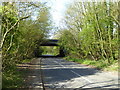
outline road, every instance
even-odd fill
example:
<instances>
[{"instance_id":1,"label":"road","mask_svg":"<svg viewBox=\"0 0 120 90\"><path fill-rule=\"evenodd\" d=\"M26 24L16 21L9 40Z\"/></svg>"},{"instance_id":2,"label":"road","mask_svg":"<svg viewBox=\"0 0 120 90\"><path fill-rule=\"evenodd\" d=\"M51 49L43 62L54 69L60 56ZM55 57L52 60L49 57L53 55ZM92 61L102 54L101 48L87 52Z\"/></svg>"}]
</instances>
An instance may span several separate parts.
<instances>
[{"instance_id":1,"label":"road","mask_svg":"<svg viewBox=\"0 0 120 90\"><path fill-rule=\"evenodd\" d=\"M111 72L106 72L95 69L88 66L83 65L72 62L67 61L60 58L42 58L42 69L44 77L43 76L44 80L44 84L45 88L118 88L118 74L115 74Z\"/></svg>"},{"instance_id":2,"label":"road","mask_svg":"<svg viewBox=\"0 0 120 90\"><path fill-rule=\"evenodd\" d=\"M50 90L47 88L118 88L118 74L116 73L110 72L106 72L95 69L88 66L83 65L72 62L67 61L61 58L57 58L53 57L55 58L41 58L33 59L30 63L26 63L18 65L19 70L23 72L25 72L25 77L24 81L25 83L23 87L21 88L29 88L35 90L38 88L44 88L42 87L45 86L45 90ZM44 83L44 85L42 84Z\"/></svg>"}]
</instances>

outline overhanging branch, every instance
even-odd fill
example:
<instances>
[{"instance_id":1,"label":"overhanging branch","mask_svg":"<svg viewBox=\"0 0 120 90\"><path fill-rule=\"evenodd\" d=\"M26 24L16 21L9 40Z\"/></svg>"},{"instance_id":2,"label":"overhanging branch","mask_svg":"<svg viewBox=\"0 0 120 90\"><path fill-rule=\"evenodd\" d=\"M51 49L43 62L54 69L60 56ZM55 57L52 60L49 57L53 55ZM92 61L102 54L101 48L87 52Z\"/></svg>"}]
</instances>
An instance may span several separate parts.
<instances>
[{"instance_id":1,"label":"overhanging branch","mask_svg":"<svg viewBox=\"0 0 120 90\"><path fill-rule=\"evenodd\" d=\"M11 28L7 30L3 36L3 38L1 42L1 47L2 49L5 39L5 38L10 31L16 26L17 26L20 21L22 20L30 17L30 15L19 19L12 27L11 25Z\"/></svg>"}]
</instances>

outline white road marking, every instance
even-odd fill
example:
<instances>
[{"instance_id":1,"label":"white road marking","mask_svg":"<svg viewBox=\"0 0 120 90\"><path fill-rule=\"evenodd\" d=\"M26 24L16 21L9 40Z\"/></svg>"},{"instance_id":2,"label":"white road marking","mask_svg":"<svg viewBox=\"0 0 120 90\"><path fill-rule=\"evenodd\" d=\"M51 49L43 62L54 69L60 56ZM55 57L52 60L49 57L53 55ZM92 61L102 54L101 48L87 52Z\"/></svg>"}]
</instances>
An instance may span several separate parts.
<instances>
[{"instance_id":1,"label":"white road marking","mask_svg":"<svg viewBox=\"0 0 120 90\"><path fill-rule=\"evenodd\" d=\"M93 82L79 74L72 70L69 70L72 72L78 76L79 76L90 83L94 83Z\"/></svg>"},{"instance_id":2,"label":"white road marking","mask_svg":"<svg viewBox=\"0 0 120 90\"><path fill-rule=\"evenodd\" d=\"M93 82L81 75L72 70L70 70L70 71L78 76L79 76L90 83L94 83ZM53 61L58 64L64 68L67 68L65 66L56 61Z\"/></svg>"},{"instance_id":3,"label":"white road marking","mask_svg":"<svg viewBox=\"0 0 120 90\"><path fill-rule=\"evenodd\" d=\"M58 64L64 68L65 68L67 67L63 67L65 66L61 64L56 61L53 61Z\"/></svg>"}]
</instances>

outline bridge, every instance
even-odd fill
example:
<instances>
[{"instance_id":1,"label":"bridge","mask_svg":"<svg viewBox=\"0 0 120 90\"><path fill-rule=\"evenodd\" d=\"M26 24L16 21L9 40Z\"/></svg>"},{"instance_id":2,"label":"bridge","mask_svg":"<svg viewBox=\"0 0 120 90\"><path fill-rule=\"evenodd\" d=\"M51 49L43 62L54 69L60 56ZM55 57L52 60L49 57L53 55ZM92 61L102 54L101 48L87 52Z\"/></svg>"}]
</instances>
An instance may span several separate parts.
<instances>
[{"instance_id":1,"label":"bridge","mask_svg":"<svg viewBox=\"0 0 120 90\"><path fill-rule=\"evenodd\" d=\"M59 52L60 53L56 56L52 56L44 55L38 55L38 52L36 53L37 57L64 57L65 56L65 52L63 51L66 51L62 48L64 47L62 47L58 44L59 40L55 39L50 39L46 40L39 45L42 46L56 46L60 47ZM38 47L36 51L39 49Z\"/></svg>"},{"instance_id":2,"label":"bridge","mask_svg":"<svg viewBox=\"0 0 120 90\"><path fill-rule=\"evenodd\" d=\"M56 39L47 39L49 40L45 40L42 44L39 45L42 46L60 46L58 44L58 40Z\"/></svg>"}]
</instances>

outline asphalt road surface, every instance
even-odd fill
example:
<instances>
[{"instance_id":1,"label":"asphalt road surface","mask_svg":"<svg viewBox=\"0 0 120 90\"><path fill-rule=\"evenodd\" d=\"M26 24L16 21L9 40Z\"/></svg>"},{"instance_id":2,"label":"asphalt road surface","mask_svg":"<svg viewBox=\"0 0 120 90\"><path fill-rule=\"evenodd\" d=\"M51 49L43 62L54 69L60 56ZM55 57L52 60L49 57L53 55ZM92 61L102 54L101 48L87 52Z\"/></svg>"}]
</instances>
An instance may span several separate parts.
<instances>
[{"instance_id":1,"label":"asphalt road surface","mask_svg":"<svg viewBox=\"0 0 120 90\"><path fill-rule=\"evenodd\" d=\"M118 74L111 72L106 72L95 69L88 66L83 65L72 62L67 61L60 58L42 58L42 67L44 83L45 88L118 88Z\"/></svg>"}]
</instances>

